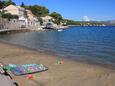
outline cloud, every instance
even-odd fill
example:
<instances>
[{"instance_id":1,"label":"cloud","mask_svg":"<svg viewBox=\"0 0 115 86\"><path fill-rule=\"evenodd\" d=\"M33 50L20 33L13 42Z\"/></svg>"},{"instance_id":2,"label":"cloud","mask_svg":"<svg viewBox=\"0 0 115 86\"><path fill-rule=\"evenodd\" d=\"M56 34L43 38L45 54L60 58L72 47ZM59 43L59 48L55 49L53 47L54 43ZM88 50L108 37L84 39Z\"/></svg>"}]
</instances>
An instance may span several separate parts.
<instances>
[{"instance_id":1,"label":"cloud","mask_svg":"<svg viewBox=\"0 0 115 86\"><path fill-rule=\"evenodd\" d=\"M83 20L85 21L89 21L91 20L87 17L89 16L83 16Z\"/></svg>"}]
</instances>

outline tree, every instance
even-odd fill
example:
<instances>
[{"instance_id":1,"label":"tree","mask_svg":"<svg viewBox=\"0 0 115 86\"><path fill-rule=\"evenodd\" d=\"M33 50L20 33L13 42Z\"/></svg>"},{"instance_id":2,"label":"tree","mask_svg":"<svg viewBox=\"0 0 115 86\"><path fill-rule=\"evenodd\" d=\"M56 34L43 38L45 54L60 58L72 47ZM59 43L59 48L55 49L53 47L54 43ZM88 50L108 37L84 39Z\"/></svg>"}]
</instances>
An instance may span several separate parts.
<instances>
[{"instance_id":1,"label":"tree","mask_svg":"<svg viewBox=\"0 0 115 86\"><path fill-rule=\"evenodd\" d=\"M58 12L54 12L49 15L55 19L55 23L59 25L63 19L61 15L62 14L56 13Z\"/></svg>"},{"instance_id":2,"label":"tree","mask_svg":"<svg viewBox=\"0 0 115 86\"><path fill-rule=\"evenodd\" d=\"M21 7L25 7L25 5L23 1L21 4Z\"/></svg>"},{"instance_id":3,"label":"tree","mask_svg":"<svg viewBox=\"0 0 115 86\"><path fill-rule=\"evenodd\" d=\"M0 9L2 9L7 6L12 4L13 5L17 5L13 2L11 1L13 0L0 0Z\"/></svg>"},{"instance_id":4,"label":"tree","mask_svg":"<svg viewBox=\"0 0 115 86\"><path fill-rule=\"evenodd\" d=\"M2 18L7 18L8 20L13 19L18 19L18 16L17 15L13 15L9 13L2 13Z\"/></svg>"},{"instance_id":5,"label":"tree","mask_svg":"<svg viewBox=\"0 0 115 86\"><path fill-rule=\"evenodd\" d=\"M2 9L5 5L5 1L0 1L0 9Z\"/></svg>"},{"instance_id":6,"label":"tree","mask_svg":"<svg viewBox=\"0 0 115 86\"><path fill-rule=\"evenodd\" d=\"M82 22L72 20L66 19L62 20L65 22L66 22L67 25L81 25Z\"/></svg>"},{"instance_id":7,"label":"tree","mask_svg":"<svg viewBox=\"0 0 115 86\"><path fill-rule=\"evenodd\" d=\"M5 1L5 6L13 5L17 5L13 2L11 1L13 0L7 0L9 1Z\"/></svg>"},{"instance_id":8,"label":"tree","mask_svg":"<svg viewBox=\"0 0 115 86\"><path fill-rule=\"evenodd\" d=\"M49 14L49 10L45 7L43 6L33 5L35 6L31 6L27 7L26 5L27 8L31 10L33 14L34 14L38 17L45 16Z\"/></svg>"}]
</instances>

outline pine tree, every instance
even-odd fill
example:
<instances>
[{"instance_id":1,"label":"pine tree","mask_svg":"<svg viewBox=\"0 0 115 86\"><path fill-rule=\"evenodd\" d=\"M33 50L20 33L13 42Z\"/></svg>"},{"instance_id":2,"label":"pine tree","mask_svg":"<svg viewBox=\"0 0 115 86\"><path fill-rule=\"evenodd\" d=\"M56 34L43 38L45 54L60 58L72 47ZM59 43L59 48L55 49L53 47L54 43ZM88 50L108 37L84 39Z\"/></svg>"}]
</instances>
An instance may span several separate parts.
<instances>
[{"instance_id":1,"label":"pine tree","mask_svg":"<svg viewBox=\"0 0 115 86\"><path fill-rule=\"evenodd\" d=\"M25 5L23 1L21 4L21 7L25 7Z\"/></svg>"},{"instance_id":2,"label":"pine tree","mask_svg":"<svg viewBox=\"0 0 115 86\"><path fill-rule=\"evenodd\" d=\"M17 5L11 0L9 0L5 2L5 6L13 5Z\"/></svg>"}]
</instances>

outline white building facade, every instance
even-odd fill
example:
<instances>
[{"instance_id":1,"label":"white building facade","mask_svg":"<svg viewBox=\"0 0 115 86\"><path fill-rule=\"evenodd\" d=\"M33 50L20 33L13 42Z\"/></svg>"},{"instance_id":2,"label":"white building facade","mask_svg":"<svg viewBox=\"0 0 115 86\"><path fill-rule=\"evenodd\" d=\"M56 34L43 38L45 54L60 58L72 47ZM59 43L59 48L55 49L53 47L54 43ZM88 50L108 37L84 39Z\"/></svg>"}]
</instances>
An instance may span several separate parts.
<instances>
[{"instance_id":1,"label":"white building facade","mask_svg":"<svg viewBox=\"0 0 115 86\"><path fill-rule=\"evenodd\" d=\"M12 5L10 5L5 8L4 9L5 12L8 13L12 14L13 15L17 15L19 18L18 19L20 23L19 22L20 26L20 27L25 28L30 28L28 27L37 28L38 25L39 27L39 23L37 19L33 13L29 10L26 10L25 8L18 6Z\"/></svg>"}]
</instances>

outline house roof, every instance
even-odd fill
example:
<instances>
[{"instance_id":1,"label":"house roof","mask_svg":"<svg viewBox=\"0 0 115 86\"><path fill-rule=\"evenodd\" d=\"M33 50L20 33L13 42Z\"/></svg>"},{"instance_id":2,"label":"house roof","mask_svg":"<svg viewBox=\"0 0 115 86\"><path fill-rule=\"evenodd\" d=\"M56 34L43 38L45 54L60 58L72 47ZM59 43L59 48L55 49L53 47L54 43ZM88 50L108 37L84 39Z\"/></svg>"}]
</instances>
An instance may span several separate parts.
<instances>
[{"instance_id":1,"label":"house roof","mask_svg":"<svg viewBox=\"0 0 115 86\"><path fill-rule=\"evenodd\" d=\"M35 17L35 16L32 12L31 10L25 10L27 11L27 15L28 14Z\"/></svg>"},{"instance_id":2,"label":"house roof","mask_svg":"<svg viewBox=\"0 0 115 86\"><path fill-rule=\"evenodd\" d=\"M50 16L47 16L43 17L40 18L44 19L52 19L54 18Z\"/></svg>"},{"instance_id":3,"label":"house roof","mask_svg":"<svg viewBox=\"0 0 115 86\"><path fill-rule=\"evenodd\" d=\"M24 10L24 8L20 6L10 5L6 7L5 6L4 10L13 9L11 10L22 9Z\"/></svg>"},{"instance_id":4,"label":"house roof","mask_svg":"<svg viewBox=\"0 0 115 86\"><path fill-rule=\"evenodd\" d=\"M14 8L15 10L17 7L13 5L10 5L6 7L3 9L5 10Z\"/></svg>"}]
</instances>

